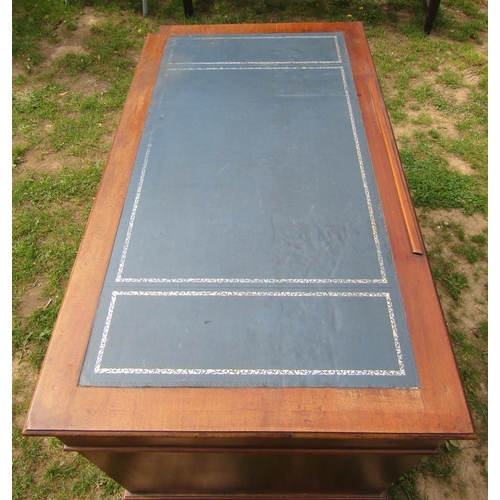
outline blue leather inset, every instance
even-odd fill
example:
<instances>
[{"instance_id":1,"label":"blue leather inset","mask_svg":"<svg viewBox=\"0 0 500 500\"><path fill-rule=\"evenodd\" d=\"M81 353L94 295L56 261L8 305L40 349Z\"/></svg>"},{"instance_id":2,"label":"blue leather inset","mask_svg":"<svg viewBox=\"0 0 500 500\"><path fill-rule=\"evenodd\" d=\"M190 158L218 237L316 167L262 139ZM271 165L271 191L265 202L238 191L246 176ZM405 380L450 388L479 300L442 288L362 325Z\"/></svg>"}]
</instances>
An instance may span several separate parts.
<instances>
[{"instance_id":1,"label":"blue leather inset","mask_svg":"<svg viewBox=\"0 0 500 500\"><path fill-rule=\"evenodd\" d=\"M176 36L168 39L153 95L80 381L81 385L142 386L194 386L417 387L418 380L398 286L349 63L341 33L281 35Z\"/></svg>"}]
</instances>

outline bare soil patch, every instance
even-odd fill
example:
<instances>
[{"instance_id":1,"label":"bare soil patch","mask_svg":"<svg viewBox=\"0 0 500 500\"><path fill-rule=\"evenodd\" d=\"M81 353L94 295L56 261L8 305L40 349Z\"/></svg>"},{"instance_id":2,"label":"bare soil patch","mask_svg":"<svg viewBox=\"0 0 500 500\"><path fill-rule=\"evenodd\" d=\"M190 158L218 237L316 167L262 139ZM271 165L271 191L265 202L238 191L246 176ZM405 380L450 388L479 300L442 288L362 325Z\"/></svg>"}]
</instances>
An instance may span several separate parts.
<instances>
[{"instance_id":1,"label":"bare soil patch","mask_svg":"<svg viewBox=\"0 0 500 500\"><path fill-rule=\"evenodd\" d=\"M26 85L27 90L38 88L44 85L43 81L39 81L37 77L46 73L52 70L54 62L68 54L76 54L87 55L88 51L85 44L85 40L91 35L91 27L99 22L99 15L95 13L91 8L85 7L81 16L78 20L76 29L72 31L67 31L63 22L54 32L58 37L57 43L41 42L41 47L44 58L43 62L37 66L30 69L30 77ZM72 78L68 77L56 79L57 81L65 86L71 86L71 91L76 93L80 92L86 94L97 92L103 93L109 88L109 84L90 75L79 75L78 77ZM26 69L25 64L18 62L13 62L13 78L26 74Z\"/></svg>"},{"instance_id":2,"label":"bare soil patch","mask_svg":"<svg viewBox=\"0 0 500 500\"><path fill-rule=\"evenodd\" d=\"M20 318L27 318L38 309L48 305L49 301L44 295L44 291L47 285L47 280L44 278L38 280L29 287L22 296L20 300L19 311Z\"/></svg>"},{"instance_id":3,"label":"bare soil patch","mask_svg":"<svg viewBox=\"0 0 500 500\"><path fill-rule=\"evenodd\" d=\"M487 467L487 459L488 455L487 444L481 444L477 441L466 441L460 443L461 452L455 458L454 471L451 480L447 483L432 475L418 477L419 490L425 500L459 499L464 500L484 500L488 498ZM444 258L457 262L458 270L467 277L469 287L462 292L459 302L454 301L438 283L437 288L440 296L442 308L446 318L453 318L453 325L461 330L472 343L478 336L477 326L488 318L487 294L487 264L483 261L473 264L469 263L465 258L455 255L449 246L444 246L443 251ZM438 242L443 241L441 232L450 231L450 227L461 227L468 238L481 233L487 229L488 221L484 215L478 214L467 216L458 210L447 211L443 210L428 211L417 210L422 232L428 251L433 250ZM480 397L487 399L487 388L482 383L477 392Z\"/></svg>"},{"instance_id":4,"label":"bare soil patch","mask_svg":"<svg viewBox=\"0 0 500 500\"><path fill-rule=\"evenodd\" d=\"M60 170L63 166L76 167L81 166L83 163L82 159L74 156L64 155L57 153L45 153L35 150L28 150L25 154L25 160L19 167L19 174L31 172L54 172Z\"/></svg>"},{"instance_id":5,"label":"bare soil patch","mask_svg":"<svg viewBox=\"0 0 500 500\"><path fill-rule=\"evenodd\" d=\"M482 464L478 457L486 456L486 449L478 450L473 443L467 442L462 442L460 458L456 464L456 471L450 484L444 489L443 482L434 476L418 477L418 483L419 489L423 497L427 500L454 500L458 499L463 500L488 500L488 491L485 477L483 474L483 469L488 466Z\"/></svg>"},{"instance_id":6,"label":"bare soil patch","mask_svg":"<svg viewBox=\"0 0 500 500\"><path fill-rule=\"evenodd\" d=\"M415 131L422 130L428 130L431 128L435 130L444 136L450 139L457 139L459 135L454 123L443 113L430 106L423 106L417 110L406 110L407 118L405 121L393 125L393 130L396 138L411 137ZM425 116L430 121L430 125L426 123L424 124L420 124L422 116Z\"/></svg>"},{"instance_id":7,"label":"bare soil patch","mask_svg":"<svg viewBox=\"0 0 500 500\"><path fill-rule=\"evenodd\" d=\"M470 264L467 260L456 255L450 249L446 247L447 259L458 261L458 270L467 277L469 288L462 293L461 301L458 305L445 293L441 293L441 303L447 317L453 317L458 318L463 328L471 336L480 322L487 320L488 315L487 298L487 270L485 262ZM482 233L487 227L487 220L485 216L478 214L466 216L457 210L448 211L438 210L429 214L433 222L437 224L437 231L445 224L458 224L464 228L465 233L469 237ZM428 240L431 244L435 233L431 236L428 229Z\"/></svg>"},{"instance_id":8,"label":"bare soil patch","mask_svg":"<svg viewBox=\"0 0 500 500\"><path fill-rule=\"evenodd\" d=\"M454 171L455 171L463 175L474 175L475 171L468 163L461 159L457 157L451 155L448 157L449 163L449 168Z\"/></svg>"}]
</instances>

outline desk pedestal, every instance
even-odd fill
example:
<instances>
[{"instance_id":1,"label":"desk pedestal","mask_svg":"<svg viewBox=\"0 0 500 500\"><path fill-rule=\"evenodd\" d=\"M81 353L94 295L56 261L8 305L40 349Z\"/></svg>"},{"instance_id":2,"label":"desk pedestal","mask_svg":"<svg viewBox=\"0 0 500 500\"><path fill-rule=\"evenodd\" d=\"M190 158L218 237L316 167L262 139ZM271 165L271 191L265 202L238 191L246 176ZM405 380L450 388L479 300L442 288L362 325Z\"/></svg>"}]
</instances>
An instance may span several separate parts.
<instances>
[{"instance_id":1,"label":"desk pedestal","mask_svg":"<svg viewBox=\"0 0 500 500\"><path fill-rule=\"evenodd\" d=\"M69 451L77 451L104 471L127 489L123 499L183 499L210 500L222 497L232 499L339 499L354 498L386 499L385 489L425 455L437 453L436 443L426 443L427 449L419 442L382 442L378 444L337 440L310 440L302 443L270 438L246 444L237 439L211 444L201 438L199 445L193 439L186 446L174 442L166 446L112 446L99 448L90 446L65 448Z\"/></svg>"}]
</instances>

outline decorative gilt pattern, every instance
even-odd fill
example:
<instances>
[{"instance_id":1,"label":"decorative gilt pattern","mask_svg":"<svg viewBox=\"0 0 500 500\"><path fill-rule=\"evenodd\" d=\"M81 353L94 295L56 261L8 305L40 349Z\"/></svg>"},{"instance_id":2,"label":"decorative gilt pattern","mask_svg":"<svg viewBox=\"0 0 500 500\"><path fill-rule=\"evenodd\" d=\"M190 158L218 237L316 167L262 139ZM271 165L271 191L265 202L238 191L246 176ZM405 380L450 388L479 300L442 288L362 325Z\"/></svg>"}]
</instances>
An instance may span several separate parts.
<instances>
[{"instance_id":1,"label":"decorative gilt pattern","mask_svg":"<svg viewBox=\"0 0 500 500\"><path fill-rule=\"evenodd\" d=\"M405 371L390 294L386 292L296 292L287 291L113 291L94 370L95 374L141 374L164 375L277 375L306 376L311 375L320 376L405 376ZM107 342L113 314L116 302L118 296L167 297L260 297L264 296L271 297L380 297L385 298L393 336L394 344L400 370L326 370L260 369L212 369L208 368L188 369L152 368L105 368L101 366Z\"/></svg>"},{"instance_id":2,"label":"decorative gilt pattern","mask_svg":"<svg viewBox=\"0 0 500 500\"><path fill-rule=\"evenodd\" d=\"M367 206L381 277L373 279L367 278L349 278L345 279L325 278L237 278L204 278L186 277L182 278L162 277L124 277L123 273L127 254L132 234L135 217L139 203L143 184L148 164L149 156L153 142L153 134L151 133L138 185L118 270L115 282L120 283L191 283L250 284L371 284L383 284L388 283L375 219L361 151L344 69L342 66L330 66L290 67L286 66L272 67L243 67L189 68L185 67L179 68L173 68L169 65L168 70L184 71L189 70L261 70L305 69L309 70L328 69L340 70L342 78L350 120ZM259 63L233 63L237 64L261 64ZM337 45L339 40L335 37Z\"/></svg>"},{"instance_id":3,"label":"decorative gilt pattern","mask_svg":"<svg viewBox=\"0 0 500 500\"><path fill-rule=\"evenodd\" d=\"M337 35L266 35L266 38L329 38L334 41L337 59L320 61L284 61L262 62L257 61L199 62L168 62L164 71L189 71L312 70L327 70L340 71L359 169L380 273L380 278L273 278L169 277L124 277L126 261L138 208L154 141L154 131L150 134L136 190L115 280L116 286L124 288L112 291L94 367L94 374L127 375L163 375L226 376L288 376L299 377L312 376L327 377L340 376L401 377L406 375L396 321L390 292L385 290L388 283L367 177L344 66ZM254 297L320 297L381 298L385 299L395 353L399 369L322 369L222 368L199 367L195 368L143 367L103 367L103 359L109 338L113 316L118 298L123 296L146 297L242 297L250 300ZM289 291L255 290L131 290L126 288L144 284L161 285L212 284L229 285L280 284L371 285L369 291ZM210 36L211 40L241 39L246 40L263 40L261 36ZM202 36L189 36L191 40L207 40ZM371 291L379 290L382 284L385 291Z\"/></svg>"}]
</instances>

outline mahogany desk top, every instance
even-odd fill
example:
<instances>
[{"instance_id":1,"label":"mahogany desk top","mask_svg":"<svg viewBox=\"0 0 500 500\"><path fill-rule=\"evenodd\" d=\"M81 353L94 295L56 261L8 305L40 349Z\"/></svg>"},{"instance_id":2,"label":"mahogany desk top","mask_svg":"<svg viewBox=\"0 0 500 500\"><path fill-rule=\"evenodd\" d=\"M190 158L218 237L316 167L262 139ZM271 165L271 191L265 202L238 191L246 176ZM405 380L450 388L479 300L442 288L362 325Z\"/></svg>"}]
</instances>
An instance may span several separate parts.
<instances>
[{"instance_id":1,"label":"mahogany desk top","mask_svg":"<svg viewBox=\"0 0 500 500\"><path fill-rule=\"evenodd\" d=\"M25 426L24 434L58 436L69 446L100 440L194 438L337 438L349 440L432 440L474 438L474 431L445 324L362 25L358 23L303 23L270 25L162 26L159 34L147 37L37 384Z\"/></svg>"}]
</instances>

